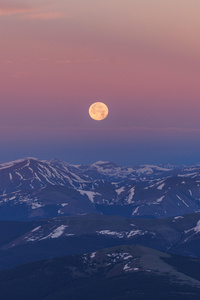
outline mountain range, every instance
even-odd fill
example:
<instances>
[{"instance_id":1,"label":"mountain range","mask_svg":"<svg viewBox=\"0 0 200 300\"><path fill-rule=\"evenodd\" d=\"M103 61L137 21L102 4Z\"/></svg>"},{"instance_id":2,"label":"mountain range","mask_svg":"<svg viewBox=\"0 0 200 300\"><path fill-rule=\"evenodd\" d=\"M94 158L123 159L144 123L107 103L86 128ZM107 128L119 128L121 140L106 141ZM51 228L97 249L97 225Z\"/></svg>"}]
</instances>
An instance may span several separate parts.
<instances>
[{"instance_id":1,"label":"mountain range","mask_svg":"<svg viewBox=\"0 0 200 300\"><path fill-rule=\"evenodd\" d=\"M0 295L3 300L21 300L25 299L50 300L59 300L70 299L74 300L91 299L103 300L161 299L199 299L200 289L199 269L200 265L200 166L168 165L148 165L121 167L109 162L100 161L90 165L73 165L59 160L40 160L33 157L0 164Z\"/></svg>"},{"instance_id":2,"label":"mountain range","mask_svg":"<svg viewBox=\"0 0 200 300\"><path fill-rule=\"evenodd\" d=\"M160 165L156 166L152 165L144 165L136 167L119 167L112 163L99 161L88 166L80 165L72 165L62 161L55 160L40 160L33 158L27 158L11 162L0 164L0 220L29 220L49 218L58 216L91 213L97 213L107 215L119 215L127 217L159 218L168 217L173 217L200 211L200 166Z\"/></svg>"}]
</instances>

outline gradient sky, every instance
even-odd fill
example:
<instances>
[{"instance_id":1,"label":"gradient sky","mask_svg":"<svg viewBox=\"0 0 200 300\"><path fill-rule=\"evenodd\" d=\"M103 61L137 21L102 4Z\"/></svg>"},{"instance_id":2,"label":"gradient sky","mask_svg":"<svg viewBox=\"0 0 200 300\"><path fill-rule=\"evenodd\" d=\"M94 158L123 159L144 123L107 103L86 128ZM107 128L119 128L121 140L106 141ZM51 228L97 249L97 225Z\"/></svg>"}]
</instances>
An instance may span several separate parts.
<instances>
[{"instance_id":1,"label":"gradient sky","mask_svg":"<svg viewBox=\"0 0 200 300\"><path fill-rule=\"evenodd\" d=\"M71 163L92 163L98 160L107 160L123 165L134 165L146 163L163 163L170 162L190 164L200 162L200 16L200 0L116 0L59 0L55 1L47 0L0 0L0 35L1 39L0 58L0 162L30 156L46 159L53 158L62 159ZM108 118L101 122L93 121L88 114L89 105L97 101L105 102L110 112Z\"/></svg>"}]
</instances>

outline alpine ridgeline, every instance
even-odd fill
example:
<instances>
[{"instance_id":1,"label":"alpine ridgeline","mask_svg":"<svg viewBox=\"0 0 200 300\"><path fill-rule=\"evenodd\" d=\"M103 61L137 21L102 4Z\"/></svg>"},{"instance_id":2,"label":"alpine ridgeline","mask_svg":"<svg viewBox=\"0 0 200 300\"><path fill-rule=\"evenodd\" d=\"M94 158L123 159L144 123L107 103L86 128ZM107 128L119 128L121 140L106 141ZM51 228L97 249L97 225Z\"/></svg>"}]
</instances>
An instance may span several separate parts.
<instances>
[{"instance_id":1,"label":"alpine ridgeline","mask_svg":"<svg viewBox=\"0 0 200 300\"><path fill-rule=\"evenodd\" d=\"M97 213L107 215L119 215L127 217L159 218L168 217L175 217L181 215L194 213L200 210L200 166L195 166L189 167L177 165L143 165L135 167L119 167L112 163L99 161L88 166L84 165L74 165L58 160L41 160L33 158L27 158L6 163L0 164L0 220L27 220L40 219L66 215Z\"/></svg>"}]
</instances>

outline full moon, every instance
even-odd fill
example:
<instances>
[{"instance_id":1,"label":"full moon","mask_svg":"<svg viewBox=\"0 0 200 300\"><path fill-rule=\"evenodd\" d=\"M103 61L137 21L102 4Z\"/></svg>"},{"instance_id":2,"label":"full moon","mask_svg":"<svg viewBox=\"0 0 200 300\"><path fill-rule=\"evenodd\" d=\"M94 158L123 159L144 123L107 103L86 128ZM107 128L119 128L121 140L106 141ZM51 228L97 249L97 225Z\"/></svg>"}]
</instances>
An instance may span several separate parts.
<instances>
[{"instance_id":1,"label":"full moon","mask_svg":"<svg viewBox=\"0 0 200 300\"><path fill-rule=\"evenodd\" d=\"M92 104L89 109L89 114L91 118L95 120L100 121L104 119L108 116L108 108L104 103L100 102L96 102Z\"/></svg>"}]
</instances>

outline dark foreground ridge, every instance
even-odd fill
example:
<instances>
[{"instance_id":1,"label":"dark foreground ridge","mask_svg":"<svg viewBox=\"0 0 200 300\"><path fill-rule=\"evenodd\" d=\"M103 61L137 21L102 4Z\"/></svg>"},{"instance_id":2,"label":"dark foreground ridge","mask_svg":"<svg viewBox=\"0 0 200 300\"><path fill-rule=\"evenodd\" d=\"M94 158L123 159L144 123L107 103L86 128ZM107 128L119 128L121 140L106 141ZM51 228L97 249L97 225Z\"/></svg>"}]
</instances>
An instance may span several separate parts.
<instances>
[{"instance_id":1,"label":"dark foreground ridge","mask_svg":"<svg viewBox=\"0 0 200 300\"><path fill-rule=\"evenodd\" d=\"M6 300L23 300L27 299L32 300L80 300L84 299L91 300L95 299L100 300L112 299L117 300L144 299L199 299L200 287L200 260L166 254L146 247L133 245L135 246L119 246L102 250L88 254L62 257L21 266L7 271L0 271L0 287L1 299Z\"/></svg>"}]
</instances>

